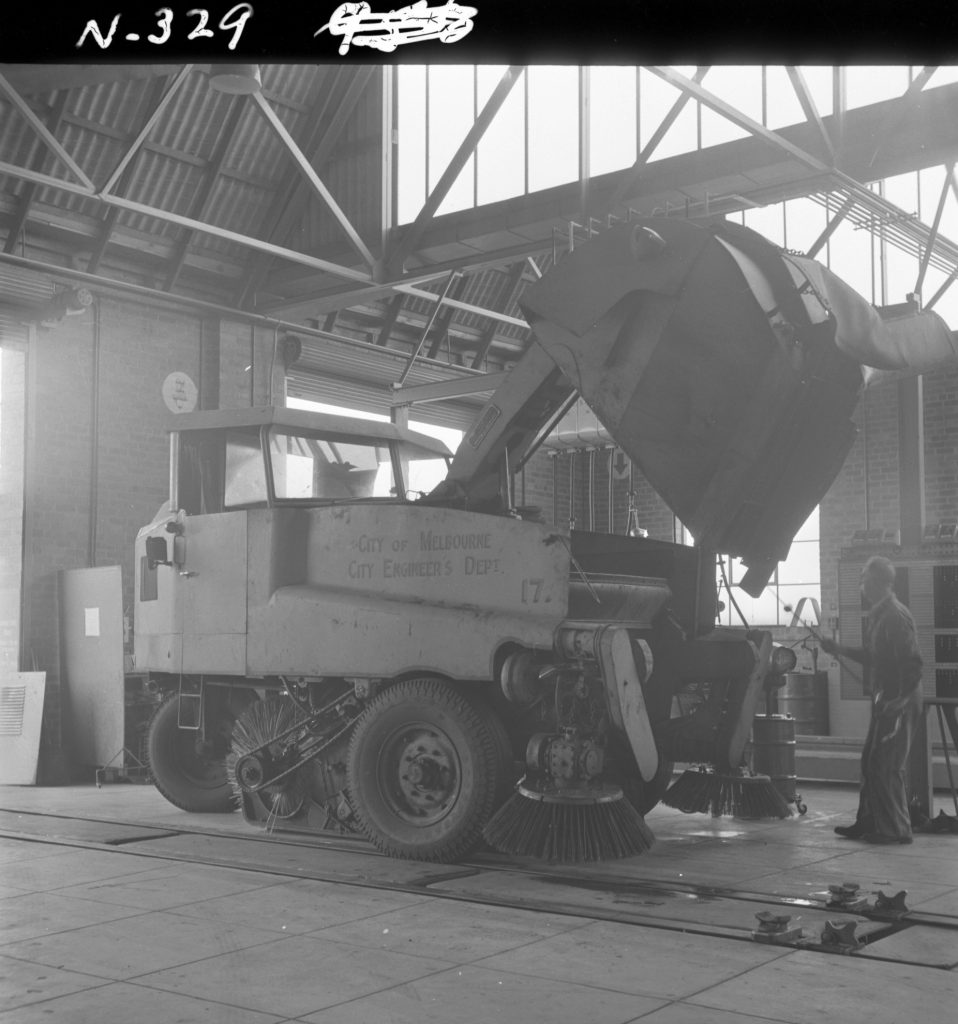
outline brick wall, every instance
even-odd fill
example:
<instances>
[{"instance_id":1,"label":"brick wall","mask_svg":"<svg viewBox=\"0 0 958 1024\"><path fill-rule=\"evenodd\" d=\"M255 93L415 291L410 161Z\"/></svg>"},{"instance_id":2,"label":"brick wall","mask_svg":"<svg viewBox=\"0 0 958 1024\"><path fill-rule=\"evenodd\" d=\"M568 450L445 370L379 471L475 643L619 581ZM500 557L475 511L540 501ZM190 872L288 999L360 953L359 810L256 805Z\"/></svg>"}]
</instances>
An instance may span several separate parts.
<instances>
[{"instance_id":1,"label":"brick wall","mask_svg":"<svg viewBox=\"0 0 958 1024\"><path fill-rule=\"evenodd\" d=\"M525 498L518 497L524 504L541 506L546 521L568 528L570 516L570 482L574 482L574 515L576 529L588 530L591 506L592 526L595 532L609 532L609 477L612 473L612 533L624 533L628 522L630 480L627 470L622 477L616 472L615 463L621 453L613 449L613 465L610 466L609 449L596 449L591 467L588 450L562 451L556 454L541 448L525 466ZM633 478L638 525L647 531L651 538L673 540L675 522L671 511L636 468ZM557 503L553 499L553 475L555 471ZM623 457L623 465L628 466L628 459ZM591 502L589 483L592 476Z\"/></svg>"},{"instance_id":2,"label":"brick wall","mask_svg":"<svg viewBox=\"0 0 958 1024\"><path fill-rule=\"evenodd\" d=\"M926 523L958 519L958 369L930 375L924 379L926 483Z\"/></svg>"},{"instance_id":3,"label":"brick wall","mask_svg":"<svg viewBox=\"0 0 958 1024\"><path fill-rule=\"evenodd\" d=\"M821 550L823 614L829 619L838 615L837 572L841 548L847 546L854 530L864 528L900 529L897 388L892 382L867 391L856 414L859 435L840 475L822 503ZM925 375L924 381L925 483L925 523L958 519L958 370Z\"/></svg>"},{"instance_id":4,"label":"brick wall","mask_svg":"<svg viewBox=\"0 0 958 1024\"><path fill-rule=\"evenodd\" d=\"M57 583L59 570L118 564L121 568L124 616L133 625L133 542L138 529L150 520L168 495L168 412L161 390L164 379L175 370L191 376L206 405L243 406L267 402L274 332L236 323L222 323L156 306L102 298L82 316L67 318L54 328L41 329L31 352L26 416L27 464L25 477L23 559L23 605L24 641L19 663L48 673L44 731L46 757L41 756L41 779L58 782L69 769L69 736L64 736L60 718L60 676L57 604ZM14 416L14 408L4 403L4 411Z\"/></svg>"},{"instance_id":5,"label":"brick wall","mask_svg":"<svg viewBox=\"0 0 958 1024\"><path fill-rule=\"evenodd\" d=\"M24 453L24 432L23 427L26 354L23 347L5 342L0 349L0 380L3 384L0 399L0 680L19 669L19 633L20 627L22 516Z\"/></svg>"}]
</instances>

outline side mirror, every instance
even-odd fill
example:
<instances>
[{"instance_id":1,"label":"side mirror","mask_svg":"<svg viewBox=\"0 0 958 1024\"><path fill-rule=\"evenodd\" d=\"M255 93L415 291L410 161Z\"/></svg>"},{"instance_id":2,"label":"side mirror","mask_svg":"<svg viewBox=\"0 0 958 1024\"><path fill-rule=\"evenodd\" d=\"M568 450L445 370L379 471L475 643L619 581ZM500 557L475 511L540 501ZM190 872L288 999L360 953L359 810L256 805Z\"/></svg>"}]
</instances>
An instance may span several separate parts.
<instances>
[{"instance_id":1,"label":"side mirror","mask_svg":"<svg viewBox=\"0 0 958 1024\"><path fill-rule=\"evenodd\" d=\"M161 537L146 537L146 554L148 565L151 570L155 569L159 565L170 565L172 564L168 557L168 550L166 538Z\"/></svg>"}]
</instances>

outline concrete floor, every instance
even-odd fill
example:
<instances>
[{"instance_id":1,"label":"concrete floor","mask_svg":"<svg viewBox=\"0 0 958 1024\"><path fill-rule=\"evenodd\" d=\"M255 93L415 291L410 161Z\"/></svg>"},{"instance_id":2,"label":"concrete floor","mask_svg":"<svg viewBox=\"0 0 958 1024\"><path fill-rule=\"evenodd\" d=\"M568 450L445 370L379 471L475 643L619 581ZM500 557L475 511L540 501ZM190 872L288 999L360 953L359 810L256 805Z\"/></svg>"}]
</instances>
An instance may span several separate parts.
<instances>
[{"instance_id":1,"label":"concrete floor","mask_svg":"<svg viewBox=\"0 0 958 1024\"><path fill-rule=\"evenodd\" d=\"M953 836L919 835L912 846L872 847L834 837L833 825L848 820L857 799L852 788L802 788L808 815L783 821L753 822L684 815L660 806L647 819L659 842L643 856L574 871L582 885L549 887L549 869L533 876L505 865L494 871L434 870L431 890L457 899L380 888L381 879L424 870L355 852L329 854L326 875L348 883L295 877L294 859L277 874L164 859L161 838L142 845L148 856L131 846L61 845L49 833L41 843L20 831L15 813L0 822L0 1024L61 1021L67 1024L272 1024L291 1020L325 1024L485 1024L493 1021L559 1024L697 1024L919 1021L934 1024L954 1021L958 973L958 932L916 928L875 942L869 949L884 958L832 955L741 941L743 922L729 922L727 904L679 896L669 902L629 893L630 878L707 885L798 897L823 891L830 882L856 880L866 892L907 890L909 908L958 917L958 840ZM146 824L171 829L200 826L217 834L205 841L211 851L257 832L238 816L185 816L148 786L120 784L55 788L0 787L0 809L23 813L23 828L31 827L30 812ZM654 920L706 922L712 913L718 935L656 929ZM603 918L610 909L647 914L652 928ZM503 897L541 909L492 906L485 900ZM542 909L544 899L557 890L562 913ZM816 913L800 907L796 920L814 924ZM306 847L289 854L326 858ZM268 844L255 844L268 864ZM610 885L589 886L599 875Z\"/></svg>"}]
</instances>

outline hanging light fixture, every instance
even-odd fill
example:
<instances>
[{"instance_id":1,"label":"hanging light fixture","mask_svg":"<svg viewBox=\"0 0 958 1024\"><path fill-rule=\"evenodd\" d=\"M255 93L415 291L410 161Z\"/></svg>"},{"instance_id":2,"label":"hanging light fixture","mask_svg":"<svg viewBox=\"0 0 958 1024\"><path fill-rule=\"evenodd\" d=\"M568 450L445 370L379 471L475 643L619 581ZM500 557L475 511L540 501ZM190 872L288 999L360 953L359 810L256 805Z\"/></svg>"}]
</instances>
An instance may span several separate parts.
<instances>
[{"instance_id":1,"label":"hanging light fixture","mask_svg":"<svg viewBox=\"0 0 958 1024\"><path fill-rule=\"evenodd\" d=\"M262 79L260 66L256 64L215 64L211 66L209 83L212 88L225 93L235 95L248 95L262 91Z\"/></svg>"}]
</instances>

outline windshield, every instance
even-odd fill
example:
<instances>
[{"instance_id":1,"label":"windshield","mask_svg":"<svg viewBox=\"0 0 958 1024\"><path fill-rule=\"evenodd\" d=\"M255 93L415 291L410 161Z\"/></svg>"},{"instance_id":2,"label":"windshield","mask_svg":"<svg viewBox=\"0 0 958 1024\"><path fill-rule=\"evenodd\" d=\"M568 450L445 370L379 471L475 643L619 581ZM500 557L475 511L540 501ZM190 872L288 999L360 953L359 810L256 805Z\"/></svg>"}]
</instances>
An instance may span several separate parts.
<instances>
[{"instance_id":1,"label":"windshield","mask_svg":"<svg viewBox=\"0 0 958 1024\"><path fill-rule=\"evenodd\" d=\"M267 499L266 475L262 457L258 431L248 429L228 432L225 441L224 503L226 508L266 503Z\"/></svg>"},{"instance_id":2,"label":"windshield","mask_svg":"<svg viewBox=\"0 0 958 1024\"><path fill-rule=\"evenodd\" d=\"M333 441L274 430L270 433L270 454L276 500L340 500L397 497L397 490L389 445L363 441Z\"/></svg>"},{"instance_id":3,"label":"windshield","mask_svg":"<svg viewBox=\"0 0 958 1024\"><path fill-rule=\"evenodd\" d=\"M448 462L446 458L440 457L409 458L405 466L404 474L407 480L407 496L411 498L429 494L446 476L448 469Z\"/></svg>"}]
</instances>

